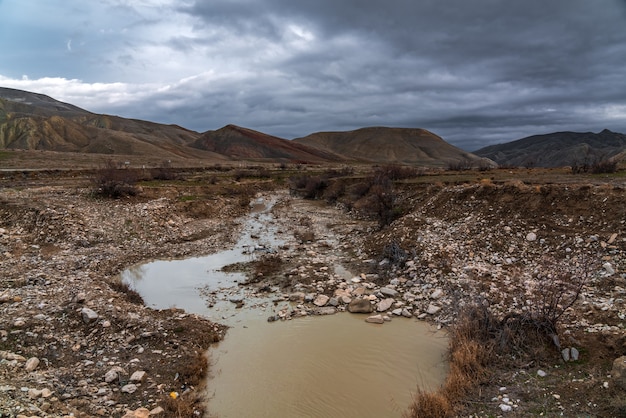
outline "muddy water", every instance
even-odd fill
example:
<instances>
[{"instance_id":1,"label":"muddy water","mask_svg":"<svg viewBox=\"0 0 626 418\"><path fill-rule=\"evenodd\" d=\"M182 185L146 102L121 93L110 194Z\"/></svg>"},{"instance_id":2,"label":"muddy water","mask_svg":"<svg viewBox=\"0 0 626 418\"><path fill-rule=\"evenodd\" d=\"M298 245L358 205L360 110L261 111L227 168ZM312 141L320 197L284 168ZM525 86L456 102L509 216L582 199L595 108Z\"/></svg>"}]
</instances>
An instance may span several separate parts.
<instances>
[{"instance_id":1,"label":"muddy water","mask_svg":"<svg viewBox=\"0 0 626 418\"><path fill-rule=\"evenodd\" d=\"M445 335L414 319L398 318L384 325L366 324L363 316L344 313L329 316L302 318L270 324L265 318L288 306L288 302L274 303L270 300L261 298L237 284L246 278L240 274L219 271L225 265L249 260L260 252L271 251L285 242L269 210L273 201L258 201L252 214L243 225L241 238L232 249L211 255L180 260L161 260L130 268L122 273L122 279L141 294L147 305L157 308L179 307L231 326L224 341L210 350L211 372L208 383L209 410L214 417L327 417L348 416L371 417L399 417L406 408L416 387L433 388L442 383L446 372L444 357L447 342ZM335 274L348 278L351 273L339 265L334 265ZM231 300L244 297L245 307L239 310Z\"/></svg>"}]
</instances>

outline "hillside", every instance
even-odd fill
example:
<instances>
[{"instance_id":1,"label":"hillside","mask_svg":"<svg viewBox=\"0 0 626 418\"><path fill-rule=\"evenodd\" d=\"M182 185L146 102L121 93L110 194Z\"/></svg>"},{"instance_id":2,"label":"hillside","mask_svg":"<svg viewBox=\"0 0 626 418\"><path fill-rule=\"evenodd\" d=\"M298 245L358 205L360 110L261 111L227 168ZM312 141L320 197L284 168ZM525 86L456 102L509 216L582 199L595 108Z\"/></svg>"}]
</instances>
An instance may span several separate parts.
<instances>
[{"instance_id":1,"label":"hillside","mask_svg":"<svg viewBox=\"0 0 626 418\"><path fill-rule=\"evenodd\" d=\"M0 88L0 149L19 150L34 150L96 154L149 156L157 159L182 158L201 158L224 160L225 157L212 153L205 153L189 148L187 144L198 138L201 134L173 125L168 125L107 115L95 114L72 105L58 101L47 96L13 89Z\"/></svg>"},{"instance_id":2,"label":"hillside","mask_svg":"<svg viewBox=\"0 0 626 418\"><path fill-rule=\"evenodd\" d=\"M513 166L559 167L585 163L592 163L598 160L608 158L616 158L626 150L626 135L605 129L598 133L587 132L583 133L571 132L559 132L542 135L537 135L502 144L494 145L483 148L474 152L474 154L493 160L500 165Z\"/></svg>"},{"instance_id":3,"label":"hillside","mask_svg":"<svg viewBox=\"0 0 626 418\"><path fill-rule=\"evenodd\" d=\"M339 162L346 159L325 149L321 149L269 135L253 130L233 125L228 125L218 130L205 132L195 141L190 146L224 155L236 160L262 160L298 162Z\"/></svg>"},{"instance_id":4,"label":"hillside","mask_svg":"<svg viewBox=\"0 0 626 418\"><path fill-rule=\"evenodd\" d=\"M468 160L480 165L481 159L473 154L462 150L451 145L438 136L424 129L376 127L370 127L351 131L335 132L322 132L314 133L305 137L294 139L294 142L332 151L347 158L357 159L377 163L397 163L427 166L445 166L450 163Z\"/></svg>"}]
</instances>

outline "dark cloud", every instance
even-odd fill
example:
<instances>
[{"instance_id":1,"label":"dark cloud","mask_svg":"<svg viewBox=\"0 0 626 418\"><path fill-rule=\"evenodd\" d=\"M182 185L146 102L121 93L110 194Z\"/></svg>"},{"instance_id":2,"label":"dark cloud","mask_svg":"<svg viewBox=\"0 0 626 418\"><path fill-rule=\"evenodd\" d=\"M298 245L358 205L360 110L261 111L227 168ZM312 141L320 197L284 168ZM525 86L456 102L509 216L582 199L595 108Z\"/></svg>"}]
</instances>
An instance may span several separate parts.
<instances>
[{"instance_id":1,"label":"dark cloud","mask_svg":"<svg viewBox=\"0 0 626 418\"><path fill-rule=\"evenodd\" d=\"M74 40L71 54L64 50L65 65L61 65L61 51L48 56L49 70L31 54L24 57L5 40L0 46L27 71L0 62L0 75L16 77L22 74L44 75L46 71L90 82L115 82L115 98L98 102L93 110L177 124L201 131L235 123L287 138L303 136L315 131L352 129L375 125L428 128L456 145L470 150L531 135L563 130L599 131L605 128L626 133L626 1L606 0L600 3L583 0L529 0L522 2L503 0L392 0L385 2L370 0L318 0L314 2L286 0L198 0L184 3L166 0L157 2L108 0L96 7L69 0L78 16L66 33L49 27L42 21L33 22L18 44L34 50L38 41L49 48L50 39ZM44 39L33 34L37 25L48 31ZM10 31L19 31L19 19L10 19ZM86 91L101 89L93 84ZM0 16L0 34L4 23Z\"/></svg>"}]
</instances>

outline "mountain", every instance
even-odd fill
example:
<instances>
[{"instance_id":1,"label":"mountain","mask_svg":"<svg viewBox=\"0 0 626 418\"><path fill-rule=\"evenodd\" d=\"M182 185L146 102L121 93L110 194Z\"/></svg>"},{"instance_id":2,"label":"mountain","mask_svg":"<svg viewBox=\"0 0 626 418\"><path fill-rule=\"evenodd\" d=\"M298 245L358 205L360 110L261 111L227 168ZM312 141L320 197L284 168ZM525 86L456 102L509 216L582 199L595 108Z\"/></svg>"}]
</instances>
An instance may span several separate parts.
<instances>
[{"instance_id":1,"label":"mountain","mask_svg":"<svg viewBox=\"0 0 626 418\"><path fill-rule=\"evenodd\" d=\"M442 166L463 161L470 161L476 164L484 163L481 159L475 155L455 147L433 133L423 129L378 127L369 127L351 131L314 133L305 137L294 139L294 142L331 151L347 158L362 160L374 163L397 163L426 166Z\"/></svg>"},{"instance_id":2,"label":"mountain","mask_svg":"<svg viewBox=\"0 0 626 418\"><path fill-rule=\"evenodd\" d=\"M261 160L299 162L340 162L346 159L325 149L321 149L310 146L234 125L228 125L218 130L207 131L191 144L192 147L222 154L236 160Z\"/></svg>"},{"instance_id":3,"label":"mountain","mask_svg":"<svg viewBox=\"0 0 626 418\"><path fill-rule=\"evenodd\" d=\"M61 102L44 95L14 89L0 88L0 149L41 150L63 152L108 154L115 155L147 155L155 158L164 159L179 157L186 158L202 158L224 160L225 157L212 153L203 153L188 147L189 143L197 139L201 134L175 125L165 125L151 122L93 113L67 103Z\"/></svg>"},{"instance_id":4,"label":"mountain","mask_svg":"<svg viewBox=\"0 0 626 418\"><path fill-rule=\"evenodd\" d=\"M493 160L500 165L513 166L560 167L584 163L592 163L601 159L616 158L626 150L626 135L605 129L598 133L559 132L541 135L537 135L502 144L494 145L483 148L474 152L474 154Z\"/></svg>"}]
</instances>

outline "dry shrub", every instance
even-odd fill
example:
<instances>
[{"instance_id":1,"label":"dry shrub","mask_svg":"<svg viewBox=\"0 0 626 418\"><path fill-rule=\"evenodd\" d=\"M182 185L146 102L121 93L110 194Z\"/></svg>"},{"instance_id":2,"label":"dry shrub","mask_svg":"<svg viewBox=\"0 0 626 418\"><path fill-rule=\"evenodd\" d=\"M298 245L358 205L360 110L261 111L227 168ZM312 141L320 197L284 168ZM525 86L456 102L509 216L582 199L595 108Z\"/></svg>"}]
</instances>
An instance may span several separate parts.
<instances>
[{"instance_id":1,"label":"dry shrub","mask_svg":"<svg viewBox=\"0 0 626 418\"><path fill-rule=\"evenodd\" d=\"M408 410L403 416L407 418L415 417L424 418L445 418L451 416L453 409L447 397L438 392L428 392L418 389L413 401Z\"/></svg>"},{"instance_id":2,"label":"dry shrub","mask_svg":"<svg viewBox=\"0 0 626 418\"><path fill-rule=\"evenodd\" d=\"M189 393L175 398L175 399L168 394L162 399L161 406L165 411L165 416L169 417L184 418L191 418L203 415L204 409L201 391L193 391ZM197 353L196 357L184 365L181 371L176 382L176 386L187 387L197 387L201 385L207 375L208 367L208 357L202 353Z\"/></svg>"},{"instance_id":3,"label":"dry shrub","mask_svg":"<svg viewBox=\"0 0 626 418\"><path fill-rule=\"evenodd\" d=\"M109 283L110 287L117 292L124 294L127 300L132 303L140 305L144 305L144 301L140 294L129 286L127 283L120 281L116 280Z\"/></svg>"},{"instance_id":4,"label":"dry shrub","mask_svg":"<svg viewBox=\"0 0 626 418\"><path fill-rule=\"evenodd\" d=\"M315 235L313 231L309 230L298 230L294 232L294 237L302 243L311 242L315 241Z\"/></svg>"},{"instance_id":5,"label":"dry shrub","mask_svg":"<svg viewBox=\"0 0 626 418\"><path fill-rule=\"evenodd\" d=\"M96 194L104 197L115 198L130 196L136 196L140 191L136 185L139 178L137 171L129 168L119 168L115 162L108 160L104 166L97 171L93 179Z\"/></svg>"}]
</instances>

